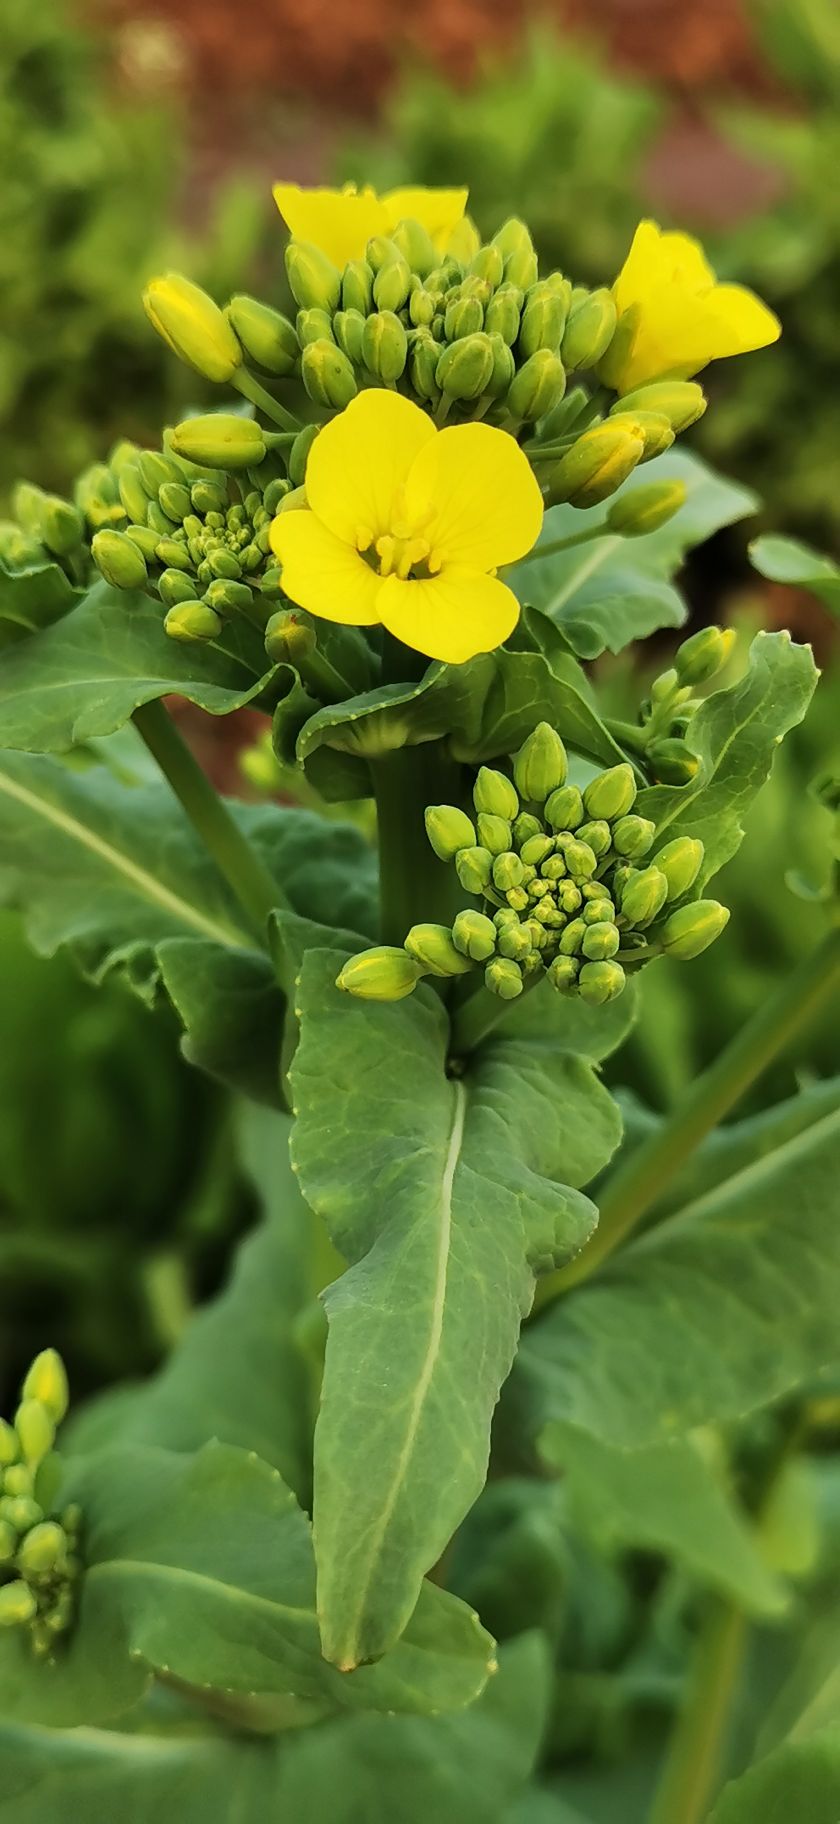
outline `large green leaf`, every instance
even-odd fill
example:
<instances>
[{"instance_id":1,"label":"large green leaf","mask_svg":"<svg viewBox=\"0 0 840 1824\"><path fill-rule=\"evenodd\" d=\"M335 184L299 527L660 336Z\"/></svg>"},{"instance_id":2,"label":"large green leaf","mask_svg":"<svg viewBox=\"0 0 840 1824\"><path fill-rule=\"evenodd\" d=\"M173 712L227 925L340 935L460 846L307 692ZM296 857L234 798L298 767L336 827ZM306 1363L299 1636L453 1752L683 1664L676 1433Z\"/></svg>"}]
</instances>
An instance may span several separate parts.
<instances>
[{"instance_id":1,"label":"large green leaf","mask_svg":"<svg viewBox=\"0 0 840 1824\"><path fill-rule=\"evenodd\" d=\"M836 1217L840 1148L840 1115L836 1111L742 1171L614 1257L599 1275L550 1307L530 1329L520 1351L516 1375L534 1425L541 1417L570 1423L619 1448L639 1448L712 1421L737 1418L776 1399L838 1357L836 1312L840 1298L840 1239Z\"/></svg>"},{"instance_id":2,"label":"large green leaf","mask_svg":"<svg viewBox=\"0 0 840 1824\"><path fill-rule=\"evenodd\" d=\"M436 1718L356 1716L327 1720L310 1729L286 1733L280 1741L255 1744L228 1735L194 1737L177 1716L168 1735L150 1733L166 1717L150 1716L143 1734L87 1729L65 1733L0 1725L0 1820L6 1824L112 1824L203 1824L265 1824L275 1819L293 1824L328 1819L335 1824L501 1824L512 1800L527 1780L537 1754L548 1702L549 1672L542 1642L531 1634L502 1649L498 1671L479 1700L461 1713Z\"/></svg>"},{"instance_id":3,"label":"large green leaf","mask_svg":"<svg viewBox=\"0 0 840 1824\"><path fill-rule=\"evenodd\" d=\"M448 1024L441 999L426 987L399 1004L358 1003L334 988L342 953L311 950L304 959L297 997L302 1035L290 1074L297 1117L291 1149L305 1194L351 1268L326 1295L330 1332L315 1459L315 1532L324 1651L345 1668L381 1654L397 1636L415 1602L419 1584L480 1491L486 1470L492 1412L515 1349L520 1322L532 1302L535 1268L575 1254L594 1225L595 1209L578 1191L610 1156L620 1136L616 1109L588 1062L570 1053L499 1040L488 1045L467 1078L446 1075Z\"/></svg>"},{"instance_id":4,"label":"large green leaf","mask_svg":"<svg viewBox=\"0 0 840 1824\"><path fill-rule=\"evenodd\" d=\"M58 620L70 610L78 593L59 564L47 562L12 570L0 557L0 648L4 649Z\"/></svg>"},{"instance_id":5,"label":"large green leaf","mask_svg":"<svg viewBox=\"0 0 840 1824\"><path fill-rule=\"evenodd\" d=\"M687 488L687 500L674 519L654 533L631 539L610 535L554 555L511 568L506 577L522 600L532 604L557 624L571 648L582 658L593 659L606 649L615 652L662 627L680 627L687 616L684 603L670 580L688 550L721 528L757 510L757 499L747 490L715 475L699 458L683 451L672 451L654 461L617 491L616 499L644 481L679 479ZM606 508L599 506L585 511L562 505L547 513L540 541L548 544L603 523Z\"/></svg>"},{"instance_id":6,"label":"large green leaf","mask_svg":"<svg viewBox=\"0 0 840 1824\"><path fill-rule=\"evenodd\" d=\"M803 719L819 676L809 647L792 644L789 633L759 633L750 647L748 670L734 686L709 696L689 725L686 743L701 762L693 782L683 786L656 785L639 793L635 810L657 823L657 845L679 836L699 837L706 847L701 879L706 882L736 852L743 835L741 817L768 776L776 747L787 732Z\"/></svg>"},{"instance_id":7,"label":"large green leaf","mask_svg":"<svg viewBox=\"0 0 840 1824\"><path fill-rule=\"evenodd\" d=\"M553 657L551 665L542 653L500 649L457 666L432 664L418 683L383 685L341 704L323 708L303 725L297 740L297 755L313 784L329 799L361 795L370 789L367 763L394 749L447 737L456 759L479 763L515 750L541 718L551 723L575 751L607 766L624 757L594 708L585 676L569 653ZM349 770L340 762L350 760Z\"/></svg>"},{"instance_id":8,"label":"large green leaf","mask_svg":"<svg viewBox=\"0 0 840 1824\"><path fill-rule=\"evenodd\" d=\"M830 558L822 555L800 541L771 534L765 534L754 540L749 547L749 555L754 566L761 574L769 579L808 590L817 595L833 613L840 613L840 566Z\"/></svg>"},{"instance_id":9,"label":"large green leaf","mask_svg":"<svg viewBox=\"0 0 840 1824\"><path fill-rule=\"evenodd\" d=\"M228 636L229 651L210 643L180 644L163 633L163 609L146 596L117 591L101 581L61 620L5 652L0 677L0 746L38 752L55 752L119 729L140 705L171 693L187 698L212 714L224 714L254 700L264 687L270 672L257 632L241 622Z\"/></svg>"},{"instance_id":10,"label":"large green leaf","mask_svg":"<svg viewBox=\"0 0 840 1824\"><path fill-rule=\"evenodd\" d=\"M573 1427L553 1422L540 1440L543 1459L566 1476L574 1515L587 1533L603 1543L662 1553L683 1566L699 1582L735 1599L747 1612L762 1616L778 1616L786 1608L786 1593L778 1578L766 1567L752 1531L713 1466L693 1439L680 1439L632 1452L615 1449Z\"/></svg>"},{"instance_id":11,"label":"large green leaf","mask_svg":"<svg viewBox=\"0 0 840 1824\"><path fill-rule=\"evenodd\" d=\"M387 1660L345 1677L321 1657L315 1608L314 1564L309 1523L275 1469L251 1454L213 1441L191 1457L148 1446L121 1445L69 1460L65 1493L81 1504L84 1520L84 1563L78 1615L69 1638L48 1662L34 1659L24 1630L6 1631L0 1642L0 1709L6 1719L71 1726L119 1717L139 1700L155 1678L172 1681L212 1709L214 1697L280 1699L267 1710L279 1728L328 1710L367 1708L427 1713L461 1707L478 1697L490 1673L493 1644L470 1609L432 1584L424 1585L406 1631Z\"/></svg>"},{"instance_id":12,"label":"large green leaf","mask_svg":"<svg viewBox=\"0 0 840 1824\"><path fill-rule=\"evenodd\" d=\"M758 1763L725 1788L710 1816L709 1824L836 1824L840 1815L840 1727L834 1727L801 1741L791 1741Z\"/></svg>"}]
</instances>

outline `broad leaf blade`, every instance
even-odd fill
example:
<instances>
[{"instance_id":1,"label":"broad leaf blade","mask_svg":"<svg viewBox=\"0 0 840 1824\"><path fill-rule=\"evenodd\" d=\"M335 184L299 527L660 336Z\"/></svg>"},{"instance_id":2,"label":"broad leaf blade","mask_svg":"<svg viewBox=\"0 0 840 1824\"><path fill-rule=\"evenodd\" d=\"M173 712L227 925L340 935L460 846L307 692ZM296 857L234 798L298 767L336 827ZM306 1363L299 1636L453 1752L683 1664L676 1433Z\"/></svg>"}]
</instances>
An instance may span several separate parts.
<instances>
[{"instance_id":1,"label":"broad leaf blade","mask_svg":"<svg viewBox=\"0 0 840 1824\"><path fill-rule=\"evenodd\" d=\"M840 1814L840 1728L834 1727L803 1741L790 1741L726 1786L710 1816L709 1824L801 1824L836 1824Z\"/></svg>"},{"instance_id":2,"label":"broad leaf blade","mask_svg":"<svg viewBox=\"0 0 840 1824\"><path fill-rule=\"evenodd\" d=\"M840 567L830 558L822 555L800 541L766 533L753 541L748 549L753 566L768 579L812 591L833 613L840 614Z\"/></svg>"},{"instance_id":3,"label":"broad leaf blade","mask_svg":"<svg viewBox=\"0 0 840 1824\"><path fill-rule=\"evenodd\" d=\"M291 1148L307 1199L321 1215L350 1269L325 1296L330 1326L322 1404L316 1435L315 1530L324 1651L345 1668L380 1654L399 1635L421 1582L481 1489L486 1469L491 1416L534 1288L534 1268L576 1253L594 1224L595 1208L577 1191L610 1155L620 1137L615 1107L589 1064L573 1055L500 1042L487 1047L469 1078L453 1081L445 1073L448 1024L439 998L422 988L409 1001L383 1006L353 1002L334 987L342 954L315 950L305 957L298 994L302 1037L290 1072L297 1117Z\"/></svg>"}]
</instances>

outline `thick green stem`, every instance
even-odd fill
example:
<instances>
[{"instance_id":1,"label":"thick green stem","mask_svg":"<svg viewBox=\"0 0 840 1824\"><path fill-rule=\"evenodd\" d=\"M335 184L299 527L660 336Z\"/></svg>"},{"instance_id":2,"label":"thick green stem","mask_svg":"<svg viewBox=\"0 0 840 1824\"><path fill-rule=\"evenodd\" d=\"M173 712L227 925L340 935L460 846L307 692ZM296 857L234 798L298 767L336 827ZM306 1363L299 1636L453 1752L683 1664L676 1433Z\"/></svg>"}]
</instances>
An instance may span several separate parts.
<instances>
[{"instance_id":1,"label":"thick green stem","mask_svg":"<svg viewBox=\"0 0 840 1824\"><path fill-rule=\"evenodd\" d=\"M648 1824L702 1824L717 1790L731 1704L743 1662L747 1625L743 1612L727 1602L712 1598L699 1639L685 1704L676 1722L663 1772Z\"/></svg>"},{"instance_id":2,"label":"thick green stem","mask_svg":"<svg viewBox=\"0 0 840 1824\"><path fill-rule=\"evenodd\" d=\"M275 399L244 367L239 367L233 376L232 383L241 394L271 419L285 430L296 432L303 428L301 422Z\"/></svg>"},{"instance_id":3,"label":"thick green stem","mask_svg":"<svg viewBox=\"0 0 840 1824\"><path fill-rule=\"evenodd\" d=\"M564 1291L587 1278L627 1239L697 1146L795 1036L806 1028L819 1009L828 1004L840 981L840 930L830 931L814 952L802 961L687 1092L670 1118L632 1153L626 1164L610 1178L600 1199L600 1221L594 1236L574 1262L540 1281L535 1302L536 1311Z\"/></svg>"},{"instance_id":4,"label":"thick green stem","mask_svg":"<svg viewBox=\"0 0 840 1824\"><path fill-rule=\"evenodd\" d=\"M215 863L230 887L256 933L264 940L269 913L284 903L282 892L234 820L226 806L196 760L160 701L153 701L136 708L133 717L134 723Z\"/></svg>"},{"instance_id":5,"label":"thick green stem","mask_svg":"<svg viewBox=\"0 0 840 1824\"><path fill-rule=\"evenodd\" d=\"M371 763L377 809L380 876L380 935L382 943L400 946L414 922L451 923L460 900L454 868L437 860L425 834L425 810L431 803L457 802L460 789L459 769L441 742L429 742L389 751ZM427 661L386 634L383 641L382 683L411 683L423 674Z\"/></svg>"},{"instance_id":6,"label":"thick green stem","mask_svg":"<svg viewBox=\"0 0 840 1824\"><path fill-rule=\"evenodd\" d=\"M468 993L454 1012L452 1022L452 1055L456 1058L466 1057L478 1047L505 1019L509 1012L520 1004L521 995L507 1001L480 986ZM524 985L523 993L528 993L545 980L545 976L533 978Z\"/></svg>"}]
</instances>

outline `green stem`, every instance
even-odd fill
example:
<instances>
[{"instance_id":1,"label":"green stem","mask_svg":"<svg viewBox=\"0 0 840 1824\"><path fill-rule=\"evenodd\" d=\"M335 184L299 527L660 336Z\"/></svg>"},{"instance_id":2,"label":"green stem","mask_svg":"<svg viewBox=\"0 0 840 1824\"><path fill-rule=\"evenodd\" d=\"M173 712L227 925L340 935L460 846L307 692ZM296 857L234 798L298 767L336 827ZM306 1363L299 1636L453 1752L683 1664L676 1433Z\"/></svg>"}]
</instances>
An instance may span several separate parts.
<instances>
[{"instance_id":1,"label":"green stem","mask_svg":"<svg viewBox=\"0 0 840 1824\"><path fill-rule=\"evenodd\" d=\"M556 554L609 534L610 530L606 520L595 526L560 539L554 540L536 547L517 562L517 569L525 565Z\"/></svg>"},{"instance_id":2,"label":"green stem","mask_svg":"<svg viewBox=\"0 0 840 1824\"><path fill-rule=\"evenodd\" d=\"M244 367L239 367L232 377L232 383L241 394L285 430L296 432L303 428L301 422L275 399Z\"/></svg>"},{"instance_id":3,"label":"green stem","mask_svg":"<svg viewBox=\"0 0 840 1824\"><path fill-rule=\"evenodd\" d=\"M506 1000L480 986L467 995L453 1014L451 1051L454 1057L465 1057L475 1050L504 1019L509 1012L520 1004L522 996L518 996L511 1000ZM536 977L524 985L523 993L527 994L545 978Z\"/></svg>"},{"instance_id":4,"label":"green stem","mask_svg":"<svg viewBox=\"0 0 840 1824\"><path fill-rule=\"evenodd\" d=\"M160 700L137 707L132 718L140 734L257 934L264 939L267 920L271 911L284 903L282 892L237 825L223 801L196 760Z\"/></svg>"},{"instance_id":5,"label":"green stem","mask_svg":"<svg viewBox=\"0 0 840 1824\"><path fill-rule=\"evenodd\" d=\"M618 719L606 718L606 726L608 731L621 746L634 752L644 758L648 743L647 729Z\"/></svg>"},{"instance_id":6,"label":"green stem","mask_svg":"<svg viewBox=\"0 0 840 1824\"><path fill-rule=\"evenodd\" d=\"M795 1036L806 1028L819 1009L827 1004L840 977L840 930L833 929L810 955L805 958L694 1083L670 1118L631 1154L625 1165L612 1175L601 1197L599 1224L594 1236L575 1261L540 1281L534 1307L536 1311L572 1286L588 1278L630 1236L697 1146Z\"/></svg>"},{"instance_id":7,"label":"green stem","mask_svg":"<svg viewBox=\"0 0 840 1824\"><path fill-rule=\"evenodd\" d=\"M380 934L382 943L400 946L414 922L439 922L451 924L458 901L458 882L453 868L436 859L426 837L424 811L430 803L459 802L460 772L442 742L429 742L393 750L370 762L377 809L380 879ZM383 640L382 683L409 683L422 676L428 661L385 633Z\"/></svg>"},{"instance_id":8,"label":"green stem","mask_svg":"<svg viewBox=\"0 0 840 1824\"><path fill-rule=\"evenodd\" d=\"M722 1599L712 1599L700 1635L686 1700L675 1725L664 1770L651 1811L649 1824L702 1824L717 1788L729 1711L743 1662L747 1625L743 1612Z\"/></svg>"}]
</instances>

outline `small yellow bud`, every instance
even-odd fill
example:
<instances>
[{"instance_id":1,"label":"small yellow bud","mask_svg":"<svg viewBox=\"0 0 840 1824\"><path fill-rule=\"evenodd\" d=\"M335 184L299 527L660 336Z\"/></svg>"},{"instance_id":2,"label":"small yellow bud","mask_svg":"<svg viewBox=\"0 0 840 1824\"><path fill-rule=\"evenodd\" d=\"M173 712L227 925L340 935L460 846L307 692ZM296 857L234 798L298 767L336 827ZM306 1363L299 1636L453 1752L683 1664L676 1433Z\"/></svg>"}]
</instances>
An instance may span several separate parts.
<instances>
[{"instance_id":1,"label":"small yellow bud","mask_svg":"<svg viewBox=\"0 0 840 1824\"><path fill-rule=\"evenodd\" d=\"M46 1407L57 1427L66 1415L69 1401L69 1393L66 1373L62 1359L55 1349L49 1348L39 1353L32 1363L23 1382L22 1393L23 1400L36 1400Z\"/></svg>"},{"instance_id":2,"label":"small yellow bud","mask_svg":"<svg viewBox=\"0 0 840 1824\"><path fill-rule=\"evenodd\" d=\"M212 413L186 420L172 429L170 442L172 450L191 461L211 468L234 471L258 465L265 457L267 446L262 428L252 419L231 413Z\"/></svg>"},{"instance_id":3,"label":"small yellow bud","mask_svg":"<svg viewBox=\"0 0 840 1824\"><path fill-rule=\"evenodd\" d=\"M602 288L585 295L573 306L564 333L560 350L566 371L573 372L594 368L606 353L613 336L616 324L616 309L609 289Z\"/></svg>"},{"instance_id":4,"label":"small yellow bud","mask_svg":"<svg viewBox=\"0 0 840 1824\"><path fill-rule=\"evenodd\" d=\"M584 508L596 505L613 493L635 468L644 454L644 435L625 424L615 426L608 422L584 432L550 472L548 482L548 497L552 504L566 501L575 506Z\"/></svg>"},{"instance_id":5,"label":"small yellow bud","mask_svg":"<svg viewBox=\"0 0 840 1824\"><path fill-rule=\"evenodd\" d=\"M666 921L661 934L661 940L664 951L669 955L680 960L690 960L702 953L721 934L729 919L729 909L714 900L698 900L671 913Z\"/></svg>"},{"instance_id":6,"label":"small yellow bud","mask_svg":"<svg viewBox=\"0 0 840 1824\"><path fill-rule=\"evenodd\" d=\"M266 373L284 378L294 372L299 353L298 342L294 327L283 314L261 301L244 294L237 294L229 301L225 312L247 356Z\"/></svg>"},{"instance_id":7,"label":"small yellow bud","mask_svg":"<svg viewBox=\"0 0 840 1824\"><path fill-rule=\"evenodd\" d=\"M370 949L350 958L339 974L336 985L341 989L359 998L386 1002L405 998L413 992L424 971L423 966L403 949L389 946L383 946Z\"/></svg>"},{"instance_id":8,"label":"small yellow bud","mask_svg":"<svg viewBox=\"0 0 840 1824\"><path fill-rule=\"evenodd\" d=\"M177 355L206 378L219 383L229 381L242 363L242 348L232 326L209 295L181 275L169 274L150 281L143 295L144 309L153 326Z\"/></svg>"}]
</instances>

